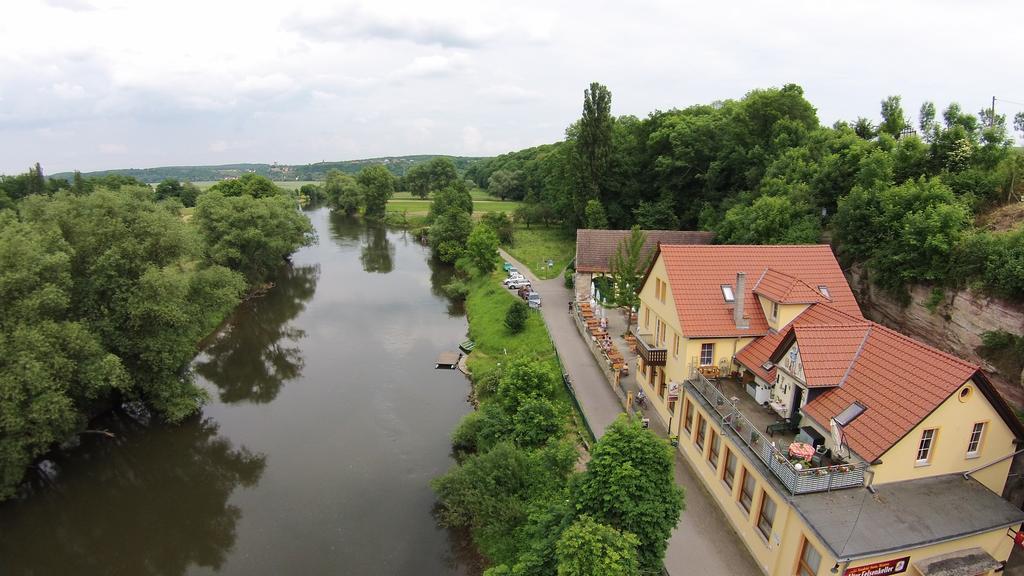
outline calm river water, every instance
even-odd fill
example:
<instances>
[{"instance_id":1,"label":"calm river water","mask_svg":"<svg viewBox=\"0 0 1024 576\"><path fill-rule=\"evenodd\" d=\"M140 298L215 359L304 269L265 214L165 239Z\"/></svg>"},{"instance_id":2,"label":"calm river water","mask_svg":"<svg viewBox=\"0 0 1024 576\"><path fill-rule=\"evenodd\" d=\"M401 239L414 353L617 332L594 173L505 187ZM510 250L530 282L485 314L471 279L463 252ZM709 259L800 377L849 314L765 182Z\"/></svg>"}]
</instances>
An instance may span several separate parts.
<instances>
[{"instance_id":1,"label":"calm river water","mask_svg":"<svg viewBox=\"0 0 1024 576\"><path fill-rule=\"evenodd\" d=\"M242 306L223 333L195 362L195 371L212 395L201 416L175 427L150 424L117 412L92 426L117 432L116 440L87 434L78 448L53 458L48 475L38 474L27 497L0 505L0 574L74 575L309 574L453 575L478 573L464 539L436 526L429 480L450 467L449 433L470 406L466 403L467 381L456 371L432 370L439 351L454 351L466 332L462 311L439 292L449 273L430 264L427 250L402 232L374 228L321 209L309 213L320 237L319 244L296 253L293 267L271 292Z\"/></svg>"}]
</instances>

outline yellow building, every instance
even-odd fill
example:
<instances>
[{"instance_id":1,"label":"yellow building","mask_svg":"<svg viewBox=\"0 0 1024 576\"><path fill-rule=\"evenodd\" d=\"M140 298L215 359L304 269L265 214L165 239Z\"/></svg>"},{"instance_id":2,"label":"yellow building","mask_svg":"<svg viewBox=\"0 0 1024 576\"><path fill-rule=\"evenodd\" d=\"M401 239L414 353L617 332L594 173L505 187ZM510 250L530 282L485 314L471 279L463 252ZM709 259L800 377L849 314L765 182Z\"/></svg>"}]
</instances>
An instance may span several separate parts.
<instances>
[{"instance_id":1,"label":"yellow building","mask_svg":"<svg viewBox=\"0 0 1024 576\"><path fill-rule=\"evenodd\" d=\"M1024 514L999 496L1024 429L979 368L864 319L828 246L661 246L640 291L638 381L671 431L679 436L679 447L766 575L990 574L1006 561Z\"/></svg>"}]
</instances>

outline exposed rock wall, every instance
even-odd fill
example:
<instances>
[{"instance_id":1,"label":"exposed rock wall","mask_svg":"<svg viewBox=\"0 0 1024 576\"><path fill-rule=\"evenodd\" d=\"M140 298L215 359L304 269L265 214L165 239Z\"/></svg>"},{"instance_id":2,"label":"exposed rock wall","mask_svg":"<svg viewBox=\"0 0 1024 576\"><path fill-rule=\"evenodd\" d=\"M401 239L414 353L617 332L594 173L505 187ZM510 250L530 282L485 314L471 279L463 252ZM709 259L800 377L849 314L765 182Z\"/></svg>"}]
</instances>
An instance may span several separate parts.
<instances>
[{"instance_id":1,"label":"exposed rock wall","mask_svg":"<svg viewBox=\"0 0 1024 576\"><path fill-rule=\"evenodd\" d=\"M1024 407L1024 374L1003 374L979 356L977 349L981 344L981 335L987 331L1003 331L1018 335L1024 334L1024 306L977 294L967 290L945 290L941 301L932 312L927 304L932 298L932 287L916 285L910 288L911 302L905 307L890 295L870 283L867 273L860 267L855 267L848 272L850 283L866 317L936 347L982 366L1008 402L1018 408Z\"/></svg>"}]
</instances>

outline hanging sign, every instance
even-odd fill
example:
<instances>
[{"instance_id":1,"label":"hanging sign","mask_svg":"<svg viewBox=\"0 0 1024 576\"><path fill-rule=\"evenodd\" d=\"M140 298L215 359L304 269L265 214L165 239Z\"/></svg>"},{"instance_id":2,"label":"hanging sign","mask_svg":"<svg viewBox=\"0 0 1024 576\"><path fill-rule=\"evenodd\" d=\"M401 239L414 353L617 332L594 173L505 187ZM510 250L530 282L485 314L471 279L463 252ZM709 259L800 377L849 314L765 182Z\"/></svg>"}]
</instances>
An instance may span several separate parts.
<instances>
[{"instance_id":1,"label":"hanging sign","mask_svg":"<svg viewBox=\"0 0 1024 576\"><path fill-rule=\"evenodd\" d=\"M910 556L882 562L875 563L868 565L850 568L844 571L844 576L886 576L903 573L908 569Z\"/></svg>"},{"instance_id":2,"label":"hanging sign","mask_svg":"<svg viewBox=\"0 0 1024 576\"><path fill-rule=\"evenodd\" d=\"M678 400L680 393L680 384L676 382L669 382L668 387L668 400Z\"/></svg>"}]
</instances>

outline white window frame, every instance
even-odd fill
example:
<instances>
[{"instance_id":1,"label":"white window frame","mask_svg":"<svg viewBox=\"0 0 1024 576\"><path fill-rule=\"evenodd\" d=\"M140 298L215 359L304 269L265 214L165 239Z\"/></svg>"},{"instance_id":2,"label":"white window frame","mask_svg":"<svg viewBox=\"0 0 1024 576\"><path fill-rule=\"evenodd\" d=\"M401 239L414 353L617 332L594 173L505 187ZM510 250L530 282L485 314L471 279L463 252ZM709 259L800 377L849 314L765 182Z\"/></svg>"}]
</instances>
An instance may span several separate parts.
<instances>
[{"instance_id":1,"label":"white window frame","mask_svg":"<svg viewBox=\"0 0 1024 576\"><path fill-rule=\"evenodd\" d=\"M979 455L986 427L986 422L978 422L973 425L968 444L966 455L967 458L977 458Z\"/></svg>"},{"instance_id":2,"label":"white window frame","mask_svg":"<svg viewBox=\"0 0 1024 576\"><path fill-rule=\"evenodd\" d=\"M916 466L923 466L929 465L932 454L934 450L935 441L937 436L937 428L931 428L922 431L917 451Z\"/></svg>"},{"instance_id":3,"label":"white window frame","mask_svg":"<svg viewBox=\"0 0 1024 576\"><path fill-rule=\"evenodd\" d=\"M710 366L714 365L714 351L715 343L702 343L700 352L699 363L700 366ZM710 350L710 361L705 363L705 351L706 349Z\"/></svg>"},{"instance_id":4,"label":"white window frame","mask_svg":"<svg viewBox=\"0 0 1024 576\"><path fill-rule=\"evenodd\" d=\"M729 302L735 302L735 294L733 289L731 285L725 284L727 285L721 285L721 289L723 294L724 301L728 303Z\"/></svg>"}]
</instances>

